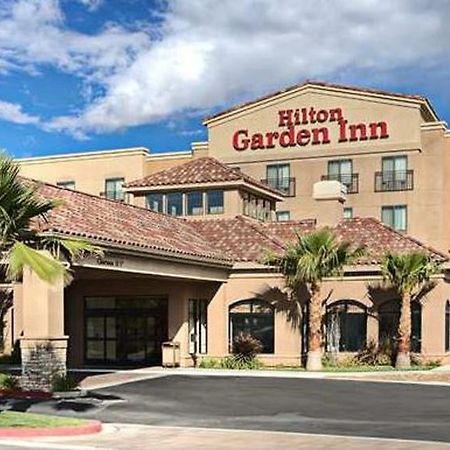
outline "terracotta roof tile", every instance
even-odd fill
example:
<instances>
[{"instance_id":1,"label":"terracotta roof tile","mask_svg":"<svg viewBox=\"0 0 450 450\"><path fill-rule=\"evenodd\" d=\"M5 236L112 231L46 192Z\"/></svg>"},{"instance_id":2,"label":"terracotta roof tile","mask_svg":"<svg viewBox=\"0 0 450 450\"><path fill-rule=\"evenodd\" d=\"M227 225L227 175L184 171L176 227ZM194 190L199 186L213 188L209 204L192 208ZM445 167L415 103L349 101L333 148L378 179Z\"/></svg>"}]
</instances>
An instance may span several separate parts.
<instances>
[{"instance_id":1,"label":"terracotta roof tile","mask_svg":"<svg viewBox=\"0 0 450 450\"><path fill-rule=\"evenodd\" d=\"M311 220L280 222L259 222L253 219L238 216L231 219L224 219L219 221L203 220L192 222L198 231L214 244L219 249L228 254L236 261L260 261L267 251L282 252L288 243L295 240L297 233L301 235L312 231L316 228L315 221ZM397 232L374 218L356 218L343 220L333 228L338 238L366 247L366 255L359 260L357 264L378 264L387 251L402 252L417 250L425 251L434 259L440 261L447 260L446 256L437 251L406 235Z\"/></svg>"},{"instance_id":2,"label":"terracotta roof tile","mask_svg":"<svg viewBox=\"0 0 450 450\"><path fill-rule=\"evenodd\" d=\"M43 197L50 199L63 199L63 204L49 213L47 222L39 221L36 225L40 231L58 233L88 239L100 245L108 244L152 251L184 258L209 260L221 263L225 263L230 261L228 257L213 247L187 222L167 215L156 213L146 209L42 183L36 182L39 186L38 191Z\"/></svg>"},{"instance_id":3,"label":"terracotta roof tile","mask_svg":"<svg viewBox=\"0 0 450 450\"><path fill-rule=\"evenodd\" d=\"M214 158L208 157L201 157L192 160L183 164L178 165L150 175L142 179L129 182L124 185L127 188L153 187L177 185L215 183L240 182L246 183L278 196L283 196L283 193L264 184L235 168L230 167Z\"/></svg>"}]
</instances>

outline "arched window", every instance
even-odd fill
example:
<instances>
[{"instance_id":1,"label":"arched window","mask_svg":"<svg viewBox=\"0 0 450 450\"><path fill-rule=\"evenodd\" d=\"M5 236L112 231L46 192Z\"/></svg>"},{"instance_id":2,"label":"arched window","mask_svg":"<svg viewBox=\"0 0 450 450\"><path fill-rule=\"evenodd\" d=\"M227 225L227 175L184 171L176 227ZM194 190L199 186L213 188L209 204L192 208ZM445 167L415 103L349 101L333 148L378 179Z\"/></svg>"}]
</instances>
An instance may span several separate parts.
<instances>
[{"instance_id":1,"label":"arched window","mask_svg":"<svg viewBox=\"0 0 450 450\"><path fill-rule=\"evenodd\" d=\"M360 350L365 346L367 331L367 310L365 306L351 300L342 300L327 307L326 322L326 329L327 351L332 351L351 352Z\"/></svg>"},{"instance_id":2,"label":"arched window","mask_svg":"<svg viewBox=\"0 0 450 450\"><path fill-rule=\"evenodd\" d=\"M379 343L387 340L392 341L396 341L397 337L399 319L400 315L400 301L395 299L383 303L378 309L379 317ZM422 311L421 304L415 300L411 305L411 351L416 352L421 352L421 335Z\"/></svg>"},{"instance_id":3,"label":"arched window","mask_svg":"<svg viewBox=\"0 0 450 450\"><path fill-rule=\"evenodd\" d=\"M262 353L274 353L274 313L273 308L269 303L254 299L236 302L229 307L229 325L230 347L236 336L241 332L250 334L261 342L263 348Z\"/></svg>"},{"instance_id":4,"label":"arched window","mask_svg":"<svg viewBox=\"0 0 450 450\"><path fill-rule=\"evenodd\" d=\"M450 351L450 301L446 301L445 318L445 350L446 352Z\"/></svg>"}]
</instances>

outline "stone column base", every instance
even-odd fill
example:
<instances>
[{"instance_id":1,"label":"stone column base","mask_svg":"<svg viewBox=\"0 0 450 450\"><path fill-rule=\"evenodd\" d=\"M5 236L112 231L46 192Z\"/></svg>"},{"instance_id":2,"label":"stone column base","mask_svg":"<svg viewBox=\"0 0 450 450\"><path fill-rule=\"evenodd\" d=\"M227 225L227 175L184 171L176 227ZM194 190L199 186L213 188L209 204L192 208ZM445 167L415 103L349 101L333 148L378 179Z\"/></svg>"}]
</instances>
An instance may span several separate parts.
<instances>
[{"instance_id":1,"label":"stone column base","mask_svg":"<svg viewBox=\"0 0 450 450\"><path fill-rule=\"evenodd\" d=\"M22 363L22 371L21 386L25 389L29 390L50 391L52 386L53 379L57 376L62 376L66 375L67 348L68 336L64 336L57 338L21 338L20 343Z\"/></svg>"}]
</instances>

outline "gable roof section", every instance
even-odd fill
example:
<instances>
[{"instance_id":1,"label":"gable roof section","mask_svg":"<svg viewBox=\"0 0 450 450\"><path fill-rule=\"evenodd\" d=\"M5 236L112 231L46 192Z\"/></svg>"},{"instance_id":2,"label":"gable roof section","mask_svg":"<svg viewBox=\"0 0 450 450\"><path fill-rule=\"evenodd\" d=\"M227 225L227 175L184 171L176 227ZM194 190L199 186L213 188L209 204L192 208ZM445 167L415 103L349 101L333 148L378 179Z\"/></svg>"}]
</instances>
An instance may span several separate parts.
<instances>
[{"instance_id":1,"label":"gable roof section","mask_svg":"<svg viewBox=\"0 0 450 450\"><path fill-rule=\"evenodd\" d=\"M250 176L245 174L236 168L232 168L212 157L200 157L190 161L152 174L142 179L129 182L124 185L127 190L133 192L134 188L178 186L197 184L216 184L242 183L264 191L267 195L279 198L284 197L281 192L262 183Z\"/></svg>"},{"instance_id":2,"label":"gable roof section","mask_svg":"<svg viewBox=\"0 0 450 450\"><path fill-rule=\"evenodd\" d=\"M36 181L39 194L48 199L61 199L64 203L50 212L47 221L40 220L36 221L35 225L39 231L87 239L98 245L119 247L186 259L207 261L221 265L231 265L229 257L218 251L212 246L188 223L170 216L153 212L146 209L43 183Z\"/></svg>"},{"instance_id":3,"label":"gable roof section","mask_svg":"<svg viewBox=\"0 0 450 450\"><path fill-rule=\"evenodd\" d=\"M207 126L211 121L219 120L225 116L247 109L261 102L263 102L290 94L296 91L300 91L312 88L328 90L352 92L379 97L388 97L400 100L407 100L419 103L422 109L431 121L439 121L439 118L430 101L424 96L396 93L380 90L347 85L343 85L311 80L306 81L269 94L248 102L241 103L230 108L213 115L206 117L202 123Z\"/></svg>"},{"instance_id":4,"label":"gable roof section","mask_svg":"<svg viewBox=\"0 0 450 450\"><path fill-rule=\"evenodd\" d=\"M277 222L261 222L245 217L239 216L231 219L213 220L197 220L192 222L195 228L218 248L236 261L249 262L259 262L266 252L270 251L278 253L283 251L289 243L295 241L297 233L301 235L313 231L316 227L315 220ZM394 252L423 251L437 261L447 261L446 256L410 237L397 232L374 218L356 218L343 220L332 228L338 238L366 247L366 254L356 262L361 265L379 264L387 250Z\"/></svg>"}]
</instances>

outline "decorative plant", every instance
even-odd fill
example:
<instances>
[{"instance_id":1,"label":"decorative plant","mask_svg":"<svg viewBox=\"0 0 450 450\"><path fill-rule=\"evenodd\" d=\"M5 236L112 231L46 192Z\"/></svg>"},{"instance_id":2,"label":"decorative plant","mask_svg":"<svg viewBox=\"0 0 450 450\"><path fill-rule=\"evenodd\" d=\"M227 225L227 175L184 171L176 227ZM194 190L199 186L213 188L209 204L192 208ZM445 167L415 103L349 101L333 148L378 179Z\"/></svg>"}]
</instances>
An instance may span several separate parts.
<instances>
[{"instance_id":1,"label":"decorative plant","mask_svg":"<svg viewBox=\"0 0 450 450\"><path fill-rule=\"evenodd\" d=\"M439 264L431 260L429 256L422 252L415 251L409 253L397 254L389 253L385 256L381 267L384 280L387 283L398 292L401 301L400 314L397 336L397 351L395 364L396 368L409 368L411 364L410 352L411 348L411 305L412 301L416 300L420 293L430 285L430 280L431 276L441 270Z\"/></svg>"},{"instance_id":2,"label":"decorative plant","mask_svg":"<svg viewBox=\"0 0 450 450\"><path fill-rule=\"evenodd\" d=\"M308 337L307 370L322 370L322 327L323 311L321 289L323 280L328 277L336 276L341 274L345 265L349 265L364 254L364 250L361 246L353 248L350 242L340 241L330 229L323 228L305 235L297 235L297 241L288 246L283 255L270 255L263 261L266 264L278 267L284 276L288 286L299 303L298 293L301 286L306 285L309 294L308 305Z\"/></svg>"}]
</instances>

